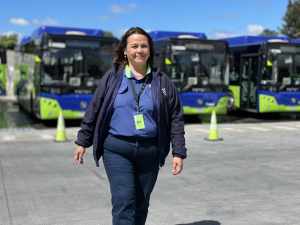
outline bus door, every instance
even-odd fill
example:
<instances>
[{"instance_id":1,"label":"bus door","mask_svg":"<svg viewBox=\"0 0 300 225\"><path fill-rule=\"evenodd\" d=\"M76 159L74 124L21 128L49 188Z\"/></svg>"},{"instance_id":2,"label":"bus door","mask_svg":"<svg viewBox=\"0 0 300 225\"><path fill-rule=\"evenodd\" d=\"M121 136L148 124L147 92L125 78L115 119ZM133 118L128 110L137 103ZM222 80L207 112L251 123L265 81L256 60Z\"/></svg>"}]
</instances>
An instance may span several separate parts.
<instances>
[{"instance_id":1,"label":"bus door","mask_svg":"<svg viewBox=\"0 0 300 225\"><path fill-rule=\"evenodd\" d=\"M259 65L259 55L257 54L248 54L246 55L242 55L241 62L241 77L240 81L241 91L241 108L248 109L255 109L256 105L256 93L258 77Z\"/></svg>"}]
</instances>

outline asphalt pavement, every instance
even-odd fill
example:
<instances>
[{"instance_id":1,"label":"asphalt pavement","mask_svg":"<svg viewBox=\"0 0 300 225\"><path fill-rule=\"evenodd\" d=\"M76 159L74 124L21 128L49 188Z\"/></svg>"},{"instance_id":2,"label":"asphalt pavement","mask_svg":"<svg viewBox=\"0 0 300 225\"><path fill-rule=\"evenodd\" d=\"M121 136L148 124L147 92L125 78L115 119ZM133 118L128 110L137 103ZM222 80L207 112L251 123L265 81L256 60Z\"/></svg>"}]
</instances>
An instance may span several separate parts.
<instances>
[{"instance_id":1,"label":"asphalt pavement","mask_svg":"<svg viewBox=\"0 0 300 225\"><path fill-rule=\"evenodd\" d=\"M208 135L209 125L203 125L191 124L186 126L186 135L188 151L188 158L185 162L183 174L176 176L171 175L171 158L168 158L166 165L161 169L157 184L152 196L147 225L300 225L300 139L300 121L279 123L219 124L218 131L223 141L212 142L204 140ZM80 166L74 165L72 161L72 155L74 148L73 140L78 128L66 129L70 141L62 143L54 142L55 129L41 130L27 129L0 129L0 225L111 225L110 193L107 180L102 163L99 168L95 167L91 152L87 154L84 165Z\"/></svg>"}]
</instances>

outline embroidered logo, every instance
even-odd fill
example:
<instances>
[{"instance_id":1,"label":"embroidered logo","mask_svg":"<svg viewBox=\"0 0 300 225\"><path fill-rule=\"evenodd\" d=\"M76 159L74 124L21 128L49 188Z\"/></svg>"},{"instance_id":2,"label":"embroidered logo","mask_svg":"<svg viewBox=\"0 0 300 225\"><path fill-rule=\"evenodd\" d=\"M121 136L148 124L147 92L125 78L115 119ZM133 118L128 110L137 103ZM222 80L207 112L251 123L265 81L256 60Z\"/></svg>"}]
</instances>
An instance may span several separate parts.
<instances>
[{"instance_id":1,"label":"embroidered logo","mask_svg":"<svg viewBox=\"0 0 300 225\"><path fill-rule=\"evenodd\" d=\"M163 95L166 96L167 96L167 93L165 88L162 88L161 90Z\"/></svg>"}]
</instances>

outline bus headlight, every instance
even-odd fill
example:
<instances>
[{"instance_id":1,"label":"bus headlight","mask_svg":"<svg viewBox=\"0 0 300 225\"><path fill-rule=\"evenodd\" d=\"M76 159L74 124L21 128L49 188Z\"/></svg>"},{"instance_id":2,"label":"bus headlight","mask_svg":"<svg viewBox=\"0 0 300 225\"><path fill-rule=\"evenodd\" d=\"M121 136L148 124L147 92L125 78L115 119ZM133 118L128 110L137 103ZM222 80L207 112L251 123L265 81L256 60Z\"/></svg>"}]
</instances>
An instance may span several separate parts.
<instances>
[{"instance_id":1,"label":"bus headlight","mask_svg":"<svg viewBox=\"0 0 300 225\"><path fill-rule=\"evenodd\" d=\"M202 85L205 86L209 85L208 84L208 80L207 79L203 79L202 81Z\"/></svg>"},{"instance_id":2,"label":"bus headlight","mask_svg":"<svg viewBox=\"0 0 300 225\"><path fill-rule=\"evenodd\" d=\"M234 108L234 100L233 96L229 96L228 99L228 103L227 101L228 106L227 106L229 110L235 109Z\"/></svg>"},{"instance_id":3,"label":"bus headlight","mask_svg":"<svg viewBox=\"0 0 300 225\"><path fill-rule=\"evenodd\" d=\"M95 82L94 78L88 78L87 80L86 78L85 85L88 87L93 87L95 83Z\"/></svg>"}]
</instances>

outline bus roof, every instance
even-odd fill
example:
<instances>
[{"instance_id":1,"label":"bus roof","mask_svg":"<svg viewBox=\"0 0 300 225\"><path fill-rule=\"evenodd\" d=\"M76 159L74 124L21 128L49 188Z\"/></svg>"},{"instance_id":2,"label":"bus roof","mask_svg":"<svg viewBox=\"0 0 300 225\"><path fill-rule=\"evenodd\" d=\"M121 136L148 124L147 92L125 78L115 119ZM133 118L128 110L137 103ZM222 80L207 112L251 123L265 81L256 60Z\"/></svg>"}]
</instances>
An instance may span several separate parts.
<instances>
[{"instance_id":1,"label":"bus roof","mask_svg":"<svg viewBox=\"0 0 300 225\"><path fill-rule=\"evenodd\" d=\"M64 27L46 26L42 26L38 28L32 33L33 38L37 38L41 36L46 33L52 35L71 35L88 36L92 36L99 37L103 36L104 32L102 30L96 29L78 28L68 27Z\"/></svg>"},{"instance_id":2,"label":"bus roof","mask_svg":"<svg viewBox=\"0 0 300 225\"><path fill-rule=\"evenodd\" d=\"M20 44L20 45L24 45L30 42L31 41L31 37L29 36L25 36L21 39Z\"/></svg>"},{"instance_id":3,"label":"bus roof","mask_svg":"<svg viewBox=\"0 0 300 225\"><path fill-rule=\"evenodd\" d=\"M258 45L269 42L284 42L286 43L290 41L288 37L283 35L275 35L273 36L242 36L232 37L221 39L228 42L229 47L247 46L252 45Z\"/></svg>"},{"instance_id":4,"label":"bus roof","mask_svg":"<svg viewBox=\"0 0 300 225\"><path fill-rule=\"evenodd\" d=\"M46 26L42 26L33 31L33 33L29 36L27 36L22 39L20 44L22 45L26 44L35 39L40 39L44 34L57 35L72 35L85 36L96 37L100 37L104 36L104 31L99 29L76 28L70 27L66 27Z\"/></svg>"},{"instance_id":5,"label":"bus roof","mask_svg":"<svg viewBox=\"0 0 300 225\"><path fill-rule=\"evenodd\" d=\"M172 38L182 38L199 39L207 39L205 33L195 32L185 32L167 31L150 31L149 34L153 40L153 41L166 40Z\"/></svg>"}]
</instances>

